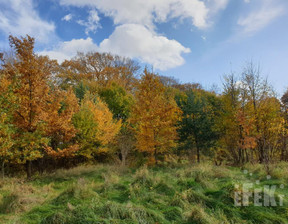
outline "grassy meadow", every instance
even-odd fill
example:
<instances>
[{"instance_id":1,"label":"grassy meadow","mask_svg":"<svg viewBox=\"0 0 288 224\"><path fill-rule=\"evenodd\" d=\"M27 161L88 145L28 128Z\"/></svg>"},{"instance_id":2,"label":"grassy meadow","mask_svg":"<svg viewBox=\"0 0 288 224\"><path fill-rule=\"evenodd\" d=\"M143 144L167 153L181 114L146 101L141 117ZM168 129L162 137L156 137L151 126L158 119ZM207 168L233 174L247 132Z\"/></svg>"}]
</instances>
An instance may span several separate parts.
<instances>
[{"instance_id":1,"label":"grassy meadow","mask_svg":"<svg viewBox=\"0 0 288 224\"><path fill-rule=\"evenodd\" d=\"M261 165L248 165L242 168L217 166L207 163L201 164L195 164L148 168L142 167L138 169L124 168L117 166L102 165L92 166L82 166L67 170L58 170L53 173L40 176L28 181L23 178L7 178L0 182L0 223L7 224L17 223L21 224L30 223L52 224L111 223L198 223L208 224L233 223L288 223L288 213L286 200L288 200L288 187L286 187L288 180L288 164L281 163L271 168L270 179ZM234 200L235 184L254 183L259 180L257 187L267 185L284 185L284 189L278 188L274 193L284 195L284 206L276 206L260 207L254 206L253 201L246 207L240 207L234 206Z\"/></svg>"}]
</instances>

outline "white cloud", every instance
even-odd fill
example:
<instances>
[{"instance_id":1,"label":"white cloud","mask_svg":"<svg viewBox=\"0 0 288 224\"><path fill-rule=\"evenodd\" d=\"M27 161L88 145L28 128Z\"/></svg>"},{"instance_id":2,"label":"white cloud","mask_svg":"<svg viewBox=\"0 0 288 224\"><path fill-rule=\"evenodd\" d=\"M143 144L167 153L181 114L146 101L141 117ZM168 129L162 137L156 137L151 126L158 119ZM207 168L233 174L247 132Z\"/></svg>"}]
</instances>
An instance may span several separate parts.
<instances>
[{"instance_id":1,"label":"white cloud","mask_svg":"<svg viewBox=\"0 0 288 224\"><path fill-rule=\"evenodd\" d=\"M94 41L89 37L86 39L73 39L70 41L61 42L51 50L46 50L39 52L38 53L38 54L43 55L47 55L52 59L56 59L60 63L61 63L66 59L70 59L75 56L78 52L83 52L85 53L91 51L96 51L98 50L98 46L92 42Z\"/></svg>"},{"instance_id":2,"label":"white cloud","mask_svg":"<svg viewBox=\"0 0 288 224\"><path fill-rule=\"evenodd\" d=\"M68 21L66 22L71 21L72 17L73 17L72 14L68 14L64 16L61 20L64 21Z\"/></svg>"},{"instance_id":3,"label":"white cloud","mask_svg":"<svg viewBox=\"0 0 288 224\"><path fill-rule=\"evenodd\" d=\"M9 0L11 1L4 0L0 0L0 31L7 35L11 34L18 36L22 35L23 36L27 34L36 38L38 42L48 42L49 40L54 34L55 27L53 23L48 22L41 19L38 14L34 9L32 0Z\"/></svg>"},{"instance_id":4,"label":"white cloud","mask_svg":"<svg viewBox=\"0 0 288 224\"><path fill-rule=\"evenodd\" d=\"M89 13L88 20L86 21L80 20L79 19L78 24L82 25L86 27L85 31L86 35L88 35L90 31L91 32L95 33L98 28L101 28L101 26L99 22L100 21L100 17L98 15L97 11L94 9L90 10Z\"/></svg>"},{"instance_id":5,"label":"white cloud","mask_svg":"<svg viewBox=\"0 0 288 224\"><path fill-rule=\"evenodd\" d=\"M229 0L206 0L205 3L206 1L207 8L209 8L210 13L214 14L221 10L224 10L227 6L229 2Z\"/></svg>"},{"instance_id":6,"label":"white cloud","mask_svg":"<svg viewBox=\"0 0 288 224\"><path fill-rule=\"evenodd\" d=\"M193 25L201 29L207 27L208 25L209 12L214 12L226 7L228 0L207 0L204 2L200 0L145 0L147 1L139 0L99 0L60 0L60 3L64 5L70 5L80 7L88 6L96 8L105 15L113 18L115 24L130 24L132 23L144 25L152 29L154 28L154 22L165 22L173 18L190 19Z\"/></svg>"},{"instance_id":7,"label":"white cloud","mask_svg":"<svg viewBox=\"0 0 288 224\"><path fill-rule=\"evenodd\" d=\"M245 3L250 3L250 0L244 0Z\"/></svg>"},{"instance_id":8,"label":"white cloud","mask_svg":"<svg viewBox=\"0 0 288 224\"><path fill-rule=\"evenodd\" d=\"M86 26L85 33L94 32L99 26L99 18L97 12L101 13L108 17L112 18L116 27L113 33L99 44L98 50L109 52L133 58L137 58L143 62L151 64L157 69L164 70L182 65L185 61L181 54L185 53L189 53L190 49L183 46L175 40L170 40L166 37L156 33L156 23L162 23L174 20L186 20L191 21L191 24L199 29L204 29L208 27L212 24L210 20L218 11L226 8L229 0L139 0L60 0L60 4L68 6L83 7L88 7L94 10L96 14L95 20L88 22L80 21L80 24Z\"/></svg>"},{"instance_id":9,"label":"white cloud","mask_svg":"<svg viewBox=\"0 0 288 224\"><path fill-rule=\"evenodd\" d=\"M185 53L189 53L190 49L183 46L175 40L170 40L163 36L158 35L141 25L135 24L126 24L118 26L108 39L102 41L98 47L91 38L74 40L61 43L53 49L40 52L38 53L42 55L47 55L51 58L56 59L60 62L75 56L78 51L83 52L95 51L104 52L111 52L111 53L138 59L145 63L148 63L152 65L157 69L164 70L182 65L185 61L181 54Z\"/></svg>"},{"instance_id":10,"label":"white cloud","mask_svg":"<svg viewBox=\"0 0 288 224\"><path fill-rule=\"evenodd\" d=\"M208 24L207 23L208 11L210 10L205 6L204 2L203 2L196 0L197 1L189 0L182 0L176 2L172 4L171 3L171 8L170 17L173 18L191 18L193 25L199 28L206 28Z\"/></svg>"},{"instance_id":11,"label":"white cloud","mask_svg":"<svg viewBox=\"0 0 288 224\"><path fill-rule=\"evenodd\" d=\"M185 61L183 57L183 53L189 53L190 49L185 47L175 40L171 40L164 36L156 33L156 23L162 23L174 19L186 19L190 21L193 26L201 29L205 29L211 24L209 21L214 14L221 10L225 9L229 0L132 0L60 0L61 5L69 5L79 7L90 7L89 15L86 21L82 20L76 21L81 25L85 26L85 32L88 36L90 32L94 32L101 27L98 12L112 18L116 27L113 33L106 39L102 41L99 45L95 44L91 38L81 39L74 39L70 41L61 42L52 48L48 48L38 53L47 55L61 62L76 55L77 51L83 52L94 51L105 51L133 58L137 58L143 62L153 65L155 68L163 70L182 65ZM21 35L27 34L36 37L37 42L50 42L54 41L53 37L56 37L54 24L41 19L33 4L33 0L0 0L0 30L6 34ZM67 14L60 20L69 21L73 18L73 14Z\"/></svg>"},{"instance_id":12,"label":"white cloud","mask_svg":"<svg viewBox=\"0 0 288 224\"><path fill-rule=\"evenodd\" d=\"M261 1L260 2L260 8L258 5L257 9L253 10L247 15L245 17L241 17L238 21L238 25L239 25L243 28L243 32L247 34L252 34L262 29L268 25L276 18L280 16L284 13L284 10L282 6L277 4L275 0L263 0Z\"/></svg>"},{"instance_id":13,"label":"white cloud","mask_svg":"<svg viewBox=\"0 0 288 224\"><path fill-rule=\"evenodd\" d=\"M182 65L185 62L183 57L180 55L183 53L189 53L190 49L183 46L175 40L170 40L163 36L158 35L152 32L143 26L135 24L125 24L117 27L112 35L107 39L103 40L99 47L101 51L111 52L117 54L133 58L138 58L143 62L148 63L152 65L156 68L161 70L165 70L171 68Z\"/></svg>"}]
</instances>

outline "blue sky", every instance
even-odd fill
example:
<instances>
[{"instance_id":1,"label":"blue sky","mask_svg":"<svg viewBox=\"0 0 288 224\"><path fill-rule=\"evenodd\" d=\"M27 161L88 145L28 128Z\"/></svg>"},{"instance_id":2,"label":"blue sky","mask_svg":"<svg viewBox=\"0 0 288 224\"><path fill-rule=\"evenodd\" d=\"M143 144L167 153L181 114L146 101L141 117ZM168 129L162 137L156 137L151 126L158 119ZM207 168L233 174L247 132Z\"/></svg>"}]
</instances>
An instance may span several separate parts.
<instances>
[{"instance_id":1,"label":"blue sky","mask_svg":"<svg viewBox=\"0 0 288 224\"><path fill-rule=\"evenodd\" d=\"M150 67L161 75L173 76L183 82L199 82L208 90L213 83L221 87L221 77L233 71L239 73L247 61L253 61L260 64L263 76L267 76L280 95L288 85L288 0L282 0L56 0L0 0L0 50L9 50L8 37L9 33L17 36L29 34L37 39L36 51L40 54L46 54L60 62L74 56L77 51L86 52L90 51L109 52L133 58Z\"/></svg>"}]
</instances>

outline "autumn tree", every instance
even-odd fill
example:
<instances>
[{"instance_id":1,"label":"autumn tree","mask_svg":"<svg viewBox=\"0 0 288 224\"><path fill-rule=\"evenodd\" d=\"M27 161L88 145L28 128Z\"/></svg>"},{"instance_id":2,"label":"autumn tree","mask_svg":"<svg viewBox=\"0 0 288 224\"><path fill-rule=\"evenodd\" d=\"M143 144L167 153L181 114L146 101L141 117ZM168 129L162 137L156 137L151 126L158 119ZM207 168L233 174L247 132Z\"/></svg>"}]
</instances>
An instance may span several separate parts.
<instances>
[{"instance_id":1,"label":"autumn tree","mask_svg":"<svg viewBox=\"0 0 288 224\"><path fill-rule=\"evenodd\" d=\"M80 110L75 114L73 118L73 122L75 126L78 131L76 136L76 140L79 144L81 148L78 154L84 157L89 159L94 158L98 154L103 153L107 153L109 148L109 144L112 142L119 131L121 127L121 120L114 120L113 115L109 110L106 104L102 102L100 98L91 94L88 92L85 96L81 103Z\"/></svg>"},{"instance_id":2,"label":"autumn tree","mask_svg":"<svg viewBox=\"0 0 288 224\"><path fill-rule=\"evenodd\" d=\"M121 129L117 135L114 147L116 155L120 158L122 166L125 166L128 156L132 151L135 147L135 139L134 134L131 128L130 120L129 119L131 115L131 111L134 103L134 99L132 94L119 84L113 82L107 86L99 88L98 92L100 97L107 105L109 109L113 114L113 118L117 120L121 120L122 124Z\"/></svg>"},{"instance_id":3,"label":"autumn tree","mask_svg":"<svg viewBox=\"0 0 288 224\"><path fill-rule=\"evenodd\" d=\"M166 87L172 87L180 85L179 80L175 79L174 77L170 77L166 76L158 75L159 78L161 83Z\"/></svg>"},{"instance_id":4,"label":"autumn tree","mask_svg":"<svg viewBox=\"0 0 288 224\"><path fill-rule=\"evenodd\" d=\"M115 141L116 148L120 158L122 167L127 165L127 159L128 155L132 153L134 151L136 142L134 133L129 123L125 122L124 124L123 122L121 129L116 138L116 143Z\"/></svg>"},{"instance_id":5,"label":"autumn tree","mask_svg":"<svg viewBox=\"0 0 288 224\"><path fill-rule=\"evenodd\" d=\"M58 77L60 81L60 85L64 88L67 88L67 86L74 86L81 82L82 82L86 85L95 85L96 82L98 86L105 86L113 82L114 82L123 87L130 90L133 86L135 81L134 73L135 75L139 69L137 62L127 58L109 54L107 53L90 52L85 54L83 53L78 53L78 55L71 60L67 60L63 62L60 69L58 73ZM92 92L91 88L89 92Z\"/></svg>"},{"instance_id":6,"label":"autumn tree","mask_svg":"<svg viewBox=\"0 0 288 224\"><path fill-rule=\"evenodd\" d=\"M240 80L235 79L235 76L231 75L226 78L226 82L224 86L224 92L222 96L224 108L222 115L223 127L224 133L221 139L223 144L229 151L235 163L240 164L255 160L265 164L267 168L270 161L274 158L279 158L279 137L284 130L282 125L285 123L281 114L281 106L279 100L277 100L266 79L263 79L260 74L260 69L251 62L247 64L242 72L242 76Z\"/></svg>"},{"instance_id":7,"label":"autumn tree","mask_svg":"<svg viewBox=\"0 0 288 224\"><path fill-rule=\"evenodd\" d=\"M269 123L270 122L275 122L274 118L270 116L276 112L274 106L278 107L280 113L280 107L274 104L270 104L272 98L275 98L274 92L272 91L271 87L268 83L267 79L262 78L261 74L260 67L255 65L253 62L248 62L244 68L242 73L241 84L242 82L241 89L244 93L246 98L246 102L247 113L249 113L249 116L253 118L255 124L254 133L257 143L257 151L259 162L267 164L270 160L269 155L269 148L268 141L266 133ZM269 121L270 118L273 119ZM276 103L276 101L273 102Z\"/></svg>"},{"instance_id":8,"label":"autumn tree","mask_svg":"<svg viewBox=\"0 0 288 224\"><path fill-rule=\"evenodd\" d=\"M282 108L282 115L284 123L284 125L283 123L284 128L280 136L281 148L281 160L286 161L288 160L288 147L287 149L288 143L287 145L288 137L288 91L287 89L281 98Z\"/></svg>"},{"instance_id":9,"label":"autumn tree","mask_svg":"<svg viewBox=\"0 0 288 224\"><path fill-rule=\"evenodd\" d=\"M39 56L34 53L34 38L28 36L20 39L12 36L9 37L10 44L15 53L14 57L2 65L4 75L13 87L13 93L15 97L15 103L17 106L13 114L13 124L16 128L16 132L14 136L15 141L14 148L16 149L13 154L17 155L14 162L26 164L28 179L31 175L31 166L33 161L44 156L45 150L49 149L49 144L52 144L52 149L56 138L60 138L58 142L60 142L74 133L71 118L74 109L69 108L74 104L64 107L66 100L70 104L74 99L64 99L66 94L62 92L55 93L59 91L53 87L52 82L55 70L56 61L52 61L47 57Z\"/></svg>"},{"instance_id":10,"label":"autumn tree","mask_svg":"<svg viewBox=\"0 0 288 224\"><path fill-rule=\"evenodd\" d=\"M220 114L220 120L218 125L222 132L221 137L219 140L219 151L223 153L223 152L227 152L228 159L232 159L234 164L242 164L249 161L253 158L253 151L256 146L256 139L253 133L254 121L253 117L249 116L247 109L247 99L246 92L242 88L241 84L234 74L232 74L225 76L223 85L224 87L224 91L221 96L223 108Z\"/></svg>"},{"instance_id":11,"label":"autumn tree","mask_svg":"<svg viewBox=\"0 0 288 224\"><path fill-rule=\"evenodd\" d=\"M177 139L176 123L179 119L180 111L174 99L174 96L166 92L164 87L159 78L145 69L144 74L139 82L135 95L135 104L133 108L131 121L134 126L136 141L137 141L136 146L140 152L145 152L149 157L151 163L157 163L159 155L169 152L170 149L176 146L175 140Z\"/></svg>"},{"instance_id":12,"label":"autumn tree","mask_svg":"<svg viewBox=\"0 0 288 224\"><path fill-rule=\"evenodd\" d=\"M65 91L60 89L56 87L53 91L50 91L50 102L48 102L47 111L49 115L45 120L46 127L45 130L45 134L49 139L49 147L46 147L46 153L51 156L55 159L63 157L68 158L75 155L79 148L79 146L71 141L76 134L76 129L73 124L72 119L74 114L79 110L78 101L72 89Z\"/></svg>"},{"instance_id":13,"label":"autumn tree","mask_svg":"<svg viewBox=\"0 0 288 224\"><path fill-rule=\"evenodd\" d=\"M17 162L26 163L27 169L27 176L31 177L31 161L36 159L42 157L41 149L43 146L48 144L48 140L45 136L44 123L43 121L48 115L46 111L47 101L49 101L49 88L47 82L50 72L45 69L49 68L45 65L50 61L45 57L37 57L33 51L34 47L34 39L29 36L25 38L19 39L10 35L9 39L11 47L15 50L16 57L10 62L3 65L5 75L9 81L14 82L14 93L17 100L18 107L14 115L13 121L18 130L17 133L17 147L21 156L18 157Z\"/></svg>"},{"instance_id":14,"label":"autumn tree","mask_svg":"<svg viewBox=\"0 0 288 224\"><path fill-rule=\"evenodd\" d=\"M2 178L4 178L5 172L4 167L5 169L5 163L10 163L12 162L15 155L13 151L13 147L15 143L13 139L13 135L15 134L15 128L13 124L13 114L17 106L15 102L15 96L14 96L12 87L11 82L8 81L4 75L0 73L0 129L0 160L1 164Z\"/></svg>"},{"instance_id":15,"label":"autumn tree","mask_svg":"<svg viewBox=\"0 0 288 224\"><path fill-rule=\"evenodd\" d=\"M260 162L262 161L265 165L267 170L269 168L269 164L274 161L280 159L281 150L280 149L280 137L284 130L285 126L285 121L282 115L280 101L276 97L270 96L261 100L259 107L259 111L257 116L258 118L259 132L257 132L258 148L259 158Z\"/></svg>"}]
</instances>

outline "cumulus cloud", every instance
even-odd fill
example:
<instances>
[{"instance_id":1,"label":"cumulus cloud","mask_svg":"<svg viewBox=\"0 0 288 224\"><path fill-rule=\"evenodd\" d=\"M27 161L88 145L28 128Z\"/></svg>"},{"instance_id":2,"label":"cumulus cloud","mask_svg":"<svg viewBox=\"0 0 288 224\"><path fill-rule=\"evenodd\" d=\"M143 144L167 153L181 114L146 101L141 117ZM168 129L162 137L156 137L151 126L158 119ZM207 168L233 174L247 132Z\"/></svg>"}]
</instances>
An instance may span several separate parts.
<instances>
[{"instance_id":1,"label":"cumulus cloud","mask_svg":"<svg viewBox=\"0 0 288 224\"><path fill-rule=\"evenodd\" d=\"M195 1L187 0L183 0L181 1L175 1L177 2L172 1L173 3L170 7L170 12L171 10L170 17L173 18L191 18L193 25L199 28L203 28L207 27L208 8L207 8L203 2L197 0Z\"/></svg>"},{"instance_id":2,"label":"cumulus cloud","mask_svg":"<svg viewBox=\"0 0 288 224\"><path fill-rule=\"evenodd\" d=\"M75 56L78 52L83 52L85 53L91 51L97 51L98 47L89 36L88 38L84 39L73 39L70 41L65 41L60 43L52 49L50 50L46 50L39 52L38 53L38 54L43 55L47 55L52 59L56 59L60 63L61 63L66 59L70 59Z\"/></svg>"},{"instance_id":3,"label":"cumulus cloud","mask_svg":"<svg viewBox=\"0 0 288 224\"><path fill-rule=\"evenodd\" d=\"M212 25L209 21L218 11L226 8L229 0L138 0L73 0L60 0L60 4L68 6L81 7L89 7L96 16L86 22L82 21L77 22L86 27L85 33L95 32L99 26L99 18L97 12L100 12L106 16L111 18L116 26L114 32L106 39L101 42L98 47L98 51L105 51L133 58L137 58L143 62L151 64L157 69L164 70L182 65L185 61L183 57L183 53L189 53L191 49L183 47L177 40L170 40L166 37L156 33L156 23L162 23L170 21L174 19L191 21L192 25L200 29L204 29Z\"/></svg>"},{"instance_id":4,"label":"cumulus cloud","mask_svg":"<svg viewBox=\"0 0 288 224\"><path fill-rule=\"evenodd\" d=\"M111 34L109 38L102 41L98 47L91 38L83 39L74 39L71 41L64 42L60 44L53 49L39 52L42 55L47 55L51 58L56 59L60 62L75 56L78 51L83 52L95 51L106 52L111 52L111 53L138 59L143 62L151 64L157 69L164 70L182 65L185 61L181 54L185 53L189 53L190 49L183 46L175 40L170 40L164 36L158 35L148 29L144 26L137 24L124 24L116 27L115 31Z\"/></svg>"},{"instance_id":5,"label":"cumulus cloud","mask_svg":"<svg viewBox=\"0 0 288 224\"><path fill-rule=\"evenodd\" d=\"M210 11L210 13L214 14L218 12L220 10L224 10L227 6L229 2L229 0L206 0L206 4Z\"/></svg>"},{"instance_id":6,"label":"cumulus cloud","mask_svg":"<svg viewBox=\"0 0 288 224\"><path fill-rule=\"evenodd\" d=\"M86 27L85 31L86 35L88 35L90 31L91 32L95 33L98 28L101 28L101 26L99 22L100 21L100 17L98 16L98 12L94 9L93 9L89 11L89 15L87 21L81 20L78 21L78 24L82 25Z\"/></svg>"},{"instance_id":7,"label":"cumulus cloud","mask_svg":"<svg viewBox=\"0 0 288 224\"><path fill-rule=\"evenodd\" d=\"M48 42L52 35L54 35L55 28L54 24L43 20L39 17L38 13L34 9L32 0L12 0L8 1L4 0L0 0L0 31L7 35L11 34L19 36L28 34L36 38L38 42Z\"/></svg>"},{"instance_id":8,"label":"cumulus cloud","mask_svg":"<svg viewBox=\"0 0 288 224\"><path fill-rule=\"evenodd\" d=\"M152 29L154 28L154 22L165 22L173 18L181 18L190 19L193 25L201 29L208 26L209 11L214 12L226 7L228 0L208 0L204 1L198 0L145 0L147 1L139 0L99 0L60 0L60 4L81 7L87 6L96 8L105 15L111 17L116 25L123 24L128 24L132 23L144 25Z\"/></svg>"},{"instance_id":9,"label":"cumulus cloud","mask_svg":"<svg viewBox=\"0 0 288 224\"><path fill-rule=\"evenodd\" d=\"M71 20L73 16L71 15L73 14L68 14L64 16L61 20L63 21L67 21L67 22Z\"/></svg>"},{"instance_id":10,"label":"cumulus cloud","mask_svg":"<svg viewBox=\"0 0 288 224\"><path fill-rule=\"evenodd\" d=\"M90 51L105 51L133 58L137 58L143 62L153 65L155 68L163 70L182 65L185 61L182 55L190 52L190 49L185 47L175 40L171 40L164 36L156 33L156 23L162 23L174 19L187 19L194 26L200 29L205 29L210 25L209 20L215 13L226 8L229 0L132 0L60 0L60 4L69 6L84 7L90 9L87 20L78 20L77 23L84 26L86 35L92 32L96 32L101 27L100 22L99 12L111 18L116 26L114 32L106 39L102 41L99 45L95 44L91 38L81 39L74 39L70 41L59 42L53 49L49 48L38 53L48 55L52 58L56 59L60 62L76 55L77 51L85 52ZM8 1L0 0L0 6L2 10L0 13L0 30L7 34L22 35L28 34L37 38L37 41L44 42L50 39L52 35L56 36L54 24L41 19L33 6L33 0L14 0ZM72 14L67 14L60 20L65 21L69 21L73 18Z\"/></svg>"},{"instance_id":11,"label":"cumulus cloud","mask_svg":"<svg viewBox=\"0 0 288 224\"><path fill-rule=\"evenodd\" d=\"M125 24L117 27L111 36L107 39L103 40L100 46L101 51L111 52L116 54L123 55L128 57L137 58L144 62L151 64L157 69L164 70L178 66L183 64L184 60L181 54L184 53L189 53L190 49L183 46L175 40L170 40L163 36L158 35L152 32L145 27L141 25L135 24Z\"/></svg>"},{"instance_id":12,"label":"cumulus cloud","mask_svg":"<svg viewBox=\"0 0 288 224\"><path fill-rule=\"evenodd\" d=\"M260 8L258 5L257 9L252 10L249 14L244 17L239 18L238 23L238 25L242 27L243 28L243 32L247 34L252 34L262 29L268 25L276 18L280 16L284 13L283 7L281 5L277 4L275 0L263 0L259 2L260 6Z\"/></svg>"}]
</instances>

